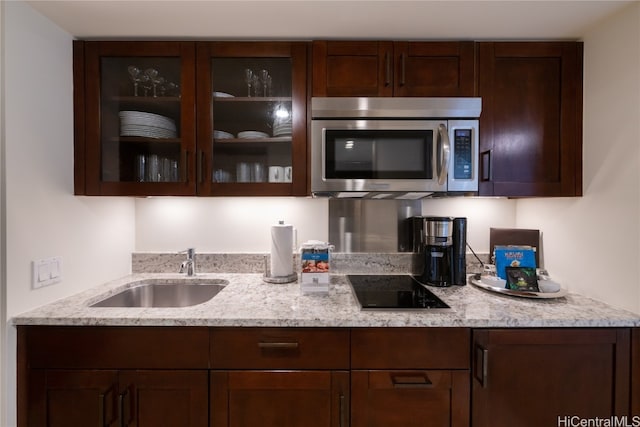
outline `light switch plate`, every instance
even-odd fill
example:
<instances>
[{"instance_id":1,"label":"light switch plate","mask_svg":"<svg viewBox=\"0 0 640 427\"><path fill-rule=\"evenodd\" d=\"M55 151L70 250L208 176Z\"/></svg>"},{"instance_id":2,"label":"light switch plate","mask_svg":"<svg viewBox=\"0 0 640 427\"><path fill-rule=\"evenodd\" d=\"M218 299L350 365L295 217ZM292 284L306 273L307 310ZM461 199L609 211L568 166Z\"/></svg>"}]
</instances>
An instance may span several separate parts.
<instances>
[{"instance_id":1,"label":"light switch plate","mask_svg":"<svg viewBox=\"0 0 640 427\"><path fill-rule=\"evenodd\" d=\"M32 262L32 288L36 289L58 283L62 280L62 257L54 257L38 260Z\"/></svg>"}]
</instances>

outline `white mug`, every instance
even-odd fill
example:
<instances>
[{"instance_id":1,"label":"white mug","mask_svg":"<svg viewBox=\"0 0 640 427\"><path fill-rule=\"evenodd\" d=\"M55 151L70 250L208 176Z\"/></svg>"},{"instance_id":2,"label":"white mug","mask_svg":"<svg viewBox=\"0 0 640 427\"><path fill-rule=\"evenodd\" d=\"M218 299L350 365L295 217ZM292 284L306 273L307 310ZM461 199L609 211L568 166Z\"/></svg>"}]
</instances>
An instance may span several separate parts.
<instances>
[{"instance_id":1,"label":"white mug","mask_svg":"<svg viewBox=\"0 0 640 427\"><path fill-rule=\"evenodd\" d=\"M292 182L292 166L287 166L285 167L284 168L284 182Z\"/></svg>"},{"instance_id":2,"label":"white mug","mask_svg":"<svg viewBox=\"0 0 640 427\"><path fill-rule=\"evenodd\" d=\"M284 180L284 168L280 166L270 166L269 168L269 172L268 181L271 182L283 182Z\"/></svg>"}]
</instances>

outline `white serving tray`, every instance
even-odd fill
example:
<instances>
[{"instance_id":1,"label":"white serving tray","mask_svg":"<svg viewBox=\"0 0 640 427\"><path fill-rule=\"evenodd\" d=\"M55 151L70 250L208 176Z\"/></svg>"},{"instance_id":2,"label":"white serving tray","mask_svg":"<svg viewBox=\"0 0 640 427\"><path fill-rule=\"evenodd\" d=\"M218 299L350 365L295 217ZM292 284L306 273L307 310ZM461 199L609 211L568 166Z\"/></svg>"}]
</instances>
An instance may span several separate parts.
<instances>
[{"instance_id":1,"label":"white serving tray","mask_svg":"<svg viewBox=\"0 0 640 427\"><path fill-rule=\"evenodd\" d=\"M508 289L507 288L491 286L482 282L479 273L470 277L469 282L476 286L489 291L501 294L525 298L540 299L552 299L564 297L568 294L568 290L561 287L559 291L555 292L548 292L548 293L528 291L520 291Z\"/></svg>"}]
</instances>

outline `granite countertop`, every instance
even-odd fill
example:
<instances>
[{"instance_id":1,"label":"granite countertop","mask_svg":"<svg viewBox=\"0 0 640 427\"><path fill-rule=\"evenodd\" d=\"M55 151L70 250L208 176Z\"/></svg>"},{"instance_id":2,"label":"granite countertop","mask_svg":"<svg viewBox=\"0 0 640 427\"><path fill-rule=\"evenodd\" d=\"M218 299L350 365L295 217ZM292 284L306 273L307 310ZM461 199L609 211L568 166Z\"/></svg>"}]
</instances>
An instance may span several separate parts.
<instances>
[{"instance_id":1,"label":"granite countertop","mask_svg":"<svg viewBox=\"0 0 640 427\"><path fill-rule=\"evenodd\" d=\"M228 281L228 285L210 301L196 306L181 308L91 308L90 305L131 285L131 282L152 279L185 279L184 275L160 273L141 273L127 276L19 315L12 319L13 325L177 326L272 327L621 327L640 326L640 316L576 294L570 294L561 298L540 300L501 295L480 289L472 285L429 289L452 307L451 311L361 311L345 275L332 275L329 295L301 295L299 283L281 284L264 283L260 274L230 274L210 273L197 275L195 280L221 279Z\"/></svg>"}]
</instances>

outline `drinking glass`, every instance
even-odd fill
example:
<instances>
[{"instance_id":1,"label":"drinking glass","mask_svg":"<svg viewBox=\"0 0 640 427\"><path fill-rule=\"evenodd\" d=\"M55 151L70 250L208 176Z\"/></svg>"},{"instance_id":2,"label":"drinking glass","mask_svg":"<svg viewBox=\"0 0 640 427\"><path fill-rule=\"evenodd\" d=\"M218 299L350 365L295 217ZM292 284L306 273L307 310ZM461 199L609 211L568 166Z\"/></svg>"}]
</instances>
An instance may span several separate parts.
<instances>
[{"instance_id":1,"label":"drinking glass","mask_svg":"<svg viewBox=\"0 0 640 427\"><path fill-rule=\"evenodd\" d=\"M270 77L268 71L264 69L262 70L261 71L261 82L263 90L263 96L267 98L267 94L268 82Z\"/></svg>"},{"instance_id":2,"label":"drinking glass","mask_svg":"<svg viewBox=\"0 0 640 427\"><path fill-rule=\"evenodd\" d=\"M157 97L157 92L156 88L159 83L159 71L153 68L150 68L145 70L145 75L147 75L151 84L152 90L153 88L152 95L153 97Z\"/></svg>"},{"instance_id":3,"label":"drinking glass","mask_svg":"<svg viewBox=\"0 0 640 427\"><path fill-rule=\"evenodd\" d=\"M135 66L131 65L129 66L128 67L128 71L131 81L132 79L134 90L134 96L138 96L138 86L141 80L140 79L141 70Z\"/></svg>"},{"instance_id":4,"label":"drinking glass","mask_svg":"<svg viewBox=\"0 0 640 427\"><path fill-rule=\"evenodd\" d=\"M250 69L245 69L245 81L247 85L248 95L248 97L251 97L251 89L253 81L253 71Z\"/></svg>"}]
</instances>

